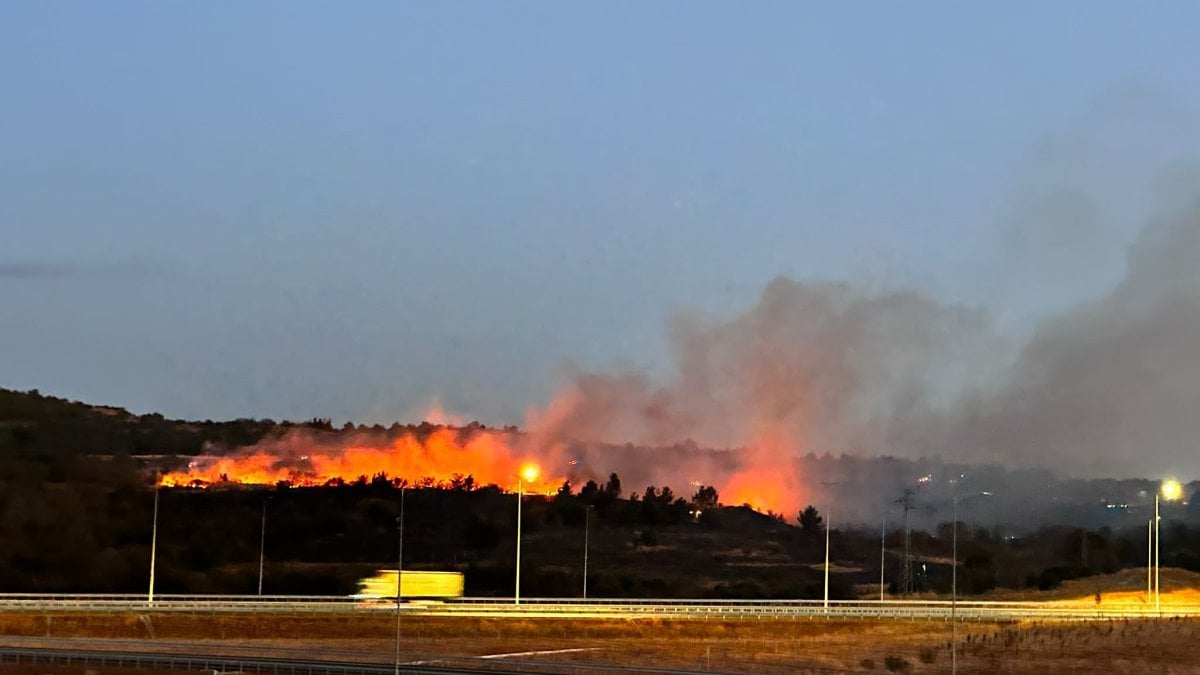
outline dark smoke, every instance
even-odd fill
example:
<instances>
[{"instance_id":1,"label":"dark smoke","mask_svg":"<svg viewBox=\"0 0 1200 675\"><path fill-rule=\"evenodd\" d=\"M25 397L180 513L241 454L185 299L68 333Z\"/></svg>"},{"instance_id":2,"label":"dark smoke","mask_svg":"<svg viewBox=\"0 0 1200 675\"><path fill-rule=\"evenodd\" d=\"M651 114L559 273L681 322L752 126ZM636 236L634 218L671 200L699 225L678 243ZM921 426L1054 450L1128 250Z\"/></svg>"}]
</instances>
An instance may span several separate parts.
<instances>
[{"instance_id":1,"label":"dark smoke","mask_svg":"<svg viewBox=\"0 0 1200 675\"><path fill-rule=\"evenodd\" d=\"M1046 466L1067 475L1194 476L1200 472L1200 210L1200 203L1149 225L1129 250L1127 273L1119 285L1106 296L1050 318L1040 327L1000 386L968 397L952 419L946 449L959 446L972 458L1002 459L1010 463Z\"/></svg>"}]
</instances>

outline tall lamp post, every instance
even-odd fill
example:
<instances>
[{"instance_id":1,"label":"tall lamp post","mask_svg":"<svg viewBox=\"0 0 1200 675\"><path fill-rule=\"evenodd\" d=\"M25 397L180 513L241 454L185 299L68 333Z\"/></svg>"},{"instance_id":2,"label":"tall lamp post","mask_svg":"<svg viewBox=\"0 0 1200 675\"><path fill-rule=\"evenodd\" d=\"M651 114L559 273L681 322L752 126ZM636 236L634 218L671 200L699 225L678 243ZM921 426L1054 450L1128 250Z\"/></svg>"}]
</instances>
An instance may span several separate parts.
<instances>
[{"instance_id":1,"label":"tall lamp post","mask_svg":"<svg viewBox=\"0 0 1200 675\"><path fill-rule=\"evenodd\" d=\"M587 599L588 564L589 542L590 516L593 506L589 504L585 511L585 531L584 546L583 569L583 590L582 595L583 599Z\"/></svg>"},{"instance_id":2,"label":"tall lamp post","mask_svg":"<svg viewBox=\"0 0 1200 675\"><path fill-rule=\"evenodd\" d=\"M953 501L953 521L952 525L953 531L952 542L952 603L951 607L952 629L952 673L957 674L957 632L956 613L957 591L957 544L958 522L958 506L960 499L982 496L992 496L991 492L984 491L961 496L957 490L957 481Z\"/></svg>"},{"instance_id":3,"label":"tall lamp post","mask_svg":"<svg viewBox=\"0 0 1200 675\"><path fill-rule=\"evenodd\" d=\"M156 473L152 527L152 534L148 596L148 604L152 604L154 600L154 596L156 565L157 526L158 520L161 480L160 476Z\"/></svg>"},{"instance_id":4,"label":"tall lamp post","mask_svg":"<svg viewBox=\"0 0 1200 675\"><path fill-rule=\"evenodd\" d=\"M1153 557L1154 529L1154 522L1152 519L1147 521L1147 530L1148 534L1147 545L1147 566L1146 570L1147 574L1147 591L1146 600L1147 608L1151 602L1153 591L1153 570L1154 566Z\"/></svg>"},{"instance_id":5,"label":"tall lamp post","mask_svg":"<svg viewBox=\"0 0 1200 675\"><path fill-rule=\"evenodd\" d=\"M830 499L828 503L825 519L826 530L825 535L824 579L823 606L827 613L829 605L830 553L830 534L832 521L831 517L832 507L832 500ZM828 487L840 485L840 482L822 482L821 485Z\"/></svg>"},{"instance_id":6,"label":"tall lamp post","mask_svg":"<svg viewBox=\"0 0 1200 675\"><path fill-rule=\"evenodd\" d=\"M260 537L260 556L259 563L257 592L258 596L262 596L263 592L264 565L265 561L265 535L267 508L267 504L270 499L269 496L263 499L262 506Z\"/></svg>"},{"instance_id":7,"label":"tall lamp post","mask_svg":"<svg viewBox=\"0 0 1200 675\"><path fill-rule=\"evenodd\" d=\"M826 514L825 550L824 565L824 583L823 606L827 612L829 604L829 574L830 552L830 533L831 525L830 521L831 511L829 507Z\"/></svg>"},{"instance_id":8,"label":"tall lamp post","mask_svg":"<svg viewBox=\"0 0 1200 675\"><path fill-rule=\"evenodd\" d=\"M523 467L518 477L517 524L516 560L514 596L514 604L519 605L520 601L521 544L522 517L521 512L523 497L523 481L533 482L538 476L539 470L536 465L530 464Z\"/></svg>"},{"instance_id":9,"label":"tall lamp post","mask_svg":"<svg viewBox=\"0 0 1200 675\"><path fill-rule=\"evenodd\" d=\"M885 590L885 562L886 546L885 542L886 534L886 516L882 519L881 528L881 535L880 580L879 584L880 600L881 604L884 600Z\"/></svg>"},{"instance_id":10,"label":"tall lamp post","mask_svg":"<svg viewBox=\"0 0 1200 675\"><path fill-rule=\"evenodd\" d=\"M399 514L397 519L398 541L396 599L394 673L399 675L400 669L401 618L402 592L404 513L405 503L405 486L401 485L400 505Z\"/></svg>"},{"instance_id":11,"label":"tall lamp post","mask_svg":"<svg viewBox=\"0 0 1200 675\"><path fill-rule=\"evenodd\" d=\"M1182 496L1182 486L1178 480L1172 479L1163 480L1159 490L1155 494L1154 535L1154 589L1155 609L1156 613L1161 613L1160 560L1160 550L1161 546L1160 535L1160 496L1167 501L1175 501Z\"/></svg>"}]
</instances>

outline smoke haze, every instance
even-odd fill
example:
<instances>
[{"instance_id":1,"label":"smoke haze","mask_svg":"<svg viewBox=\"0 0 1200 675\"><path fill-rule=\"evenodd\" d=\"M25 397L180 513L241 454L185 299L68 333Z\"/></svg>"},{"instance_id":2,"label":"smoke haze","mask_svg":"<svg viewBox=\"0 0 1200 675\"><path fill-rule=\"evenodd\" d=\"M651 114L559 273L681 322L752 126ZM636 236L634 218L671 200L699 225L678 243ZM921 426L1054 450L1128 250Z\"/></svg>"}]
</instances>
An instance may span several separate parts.
<instances>
[{"instance_id":1,"label":"smoke haze","mask_svg":"<svg viewBox=\"0 0 1200 675\"><path fill-rule=\"evenodd\" d=\"M1147 89L1109 91L1064 134L1043 144L1025 166L1009 211L1001 216L994 300L1001 309L1017 297L1039 317L1030 328L1015 330L982 306L945 303L921 292L877 292L855 285L774 279L750 310L727 320L685 313L670 323L675 368L665 381L655 382L638 372L577 373L551 403L529 415L528 428L549 441L585 440L662 447L687 440L705 447L741 449L736 459L711 469L736 487L748 475L760 491L772 475L788 494L820 491L796 471L794 457L809 453L941 457L948 461L1046 468L1067 477L1200 475L1200 231L1200 170L1185 158L1195 155L1191 114ZM1162 136L1173 132L1181 142L1164 146ZM650 465L673 463L660 455Z\"/></svg>"},{"instance_id":2,"label":"smoke haze","mask_svg":"<svg viewBox=\"0 0 1200 675\"><path fill-rule=\"evenodd\" d=\"M549 403L528 411L523 434L495 438L506 460L488 476L510 477L525 458L540 461L556 476L576 482L618 472L628 488L671 485L682 495L688 483L717 485L725 502L791 513L813 500L828 501L844 489L827 489L830 482L879 496L876 513L919 476L838 476L824 456L939 458L939 467L986 464L1048 469L1064 477L1128 476L1133 477L1200 477L1200 302L1200 172L1179 158L1191 150L1149 145L1165 129L1191 130L1190 117L1141 95L1113 97L1080 121L1072 133L1039 148L1008 209L998 217L1001 233L994 253L996 295L976 303L940 301L960 294L870 289L862 284L774 278L750 308L729 317L683 312L668 322L672 362L664 378L629 368L607 372L575 371ZM1036 320L1015 331L1005 320L1005 299L1023 294ZM392 439L365 437L359 442L384 458L400 452ZM1042 488L1025 484L1008 488L1014 504ZM436 404L425 419L462 422ZM321 450L336 457L338 446Z\"/></svg>"},{"instance_id":3,"label":"smoke haze","mask_svg":"<svg viewBox=\"0 0 1200 675\"><path fill-rule=\"evenodd\" d=\"M947 448L959 447L969 457L1029 465L1040 464L1072 476L1200 474L1196 442L1200 435L1200 269L1200 208L1194 206L1161 218L1146 228L1128 252L1128 272L1118 286L1105 296L1047 319L1041 326L999 386L967 397L951 419Z\"/></svg>"}]
</instances>

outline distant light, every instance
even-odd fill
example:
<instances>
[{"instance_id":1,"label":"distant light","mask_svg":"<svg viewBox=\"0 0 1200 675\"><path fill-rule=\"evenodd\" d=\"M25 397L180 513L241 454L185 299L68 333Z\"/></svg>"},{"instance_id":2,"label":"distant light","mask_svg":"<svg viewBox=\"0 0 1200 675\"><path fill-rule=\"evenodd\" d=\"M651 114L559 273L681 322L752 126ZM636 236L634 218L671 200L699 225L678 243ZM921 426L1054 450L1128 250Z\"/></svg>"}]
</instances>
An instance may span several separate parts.
<instances>
[{"instance_id":1,"label":"distant light","mask_svg":"<svg viewBox=\"0 0 1200 675\"><path fill-rule=\"evenodd\" d=\"M1172 478L1163 481L1161 488L1161 493L1163 498L1168 501L1174 501L1180 499L1183 494L1183 488L1181 484L1178 480Z\"/></svg>"}]
</instances>

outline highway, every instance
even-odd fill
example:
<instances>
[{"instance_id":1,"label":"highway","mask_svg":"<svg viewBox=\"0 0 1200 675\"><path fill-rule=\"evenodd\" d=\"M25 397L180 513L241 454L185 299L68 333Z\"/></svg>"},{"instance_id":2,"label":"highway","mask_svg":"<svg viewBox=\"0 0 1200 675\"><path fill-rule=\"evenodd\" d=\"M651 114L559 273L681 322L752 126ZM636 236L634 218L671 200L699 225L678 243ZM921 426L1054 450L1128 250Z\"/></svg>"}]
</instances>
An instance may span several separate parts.
<instances>
[{"instance_id":1,"label":"highway","mask_svg":"<svg viewBox=\"0 0 1200 675\"><path fill-rule=\"evenodd\" d=\"M958 600L870 600L830 601L827 607L819 600L727 600L522 598L519 605L505 598L459 598L442 602L404 602L400 609L406 616L429 616L602 619L658 618L699 619L881 619L926 620L949 619L952 612L963 621L1064 620L1092 620L1200 616L1200 605L1165 604L1159 613L1151 606L1128 605L1108 606L1085 603ZM0 594L0 612L81 612L315 614L361 614L395 612L396 604L384 601L362 601L340 596L267 596L157 595L152 603L143 595L90 595Z\"/></svg>"},{"instance_id":2,"label":"highway","mask_svg":"<svg viewBox=\"0 0 1200 675\"><path fill-rule=\"evenodd\" d=\"M321 650L321 655L285 656L261 652L282 650L255 646L221 645L221 654L213 654L213 645L198 641L183 642L155 641L152 645L143 641L84 638L10 638L0 645L0 664L59 664L148 669L152 670L179 669L216 675L230 675L249 672L280 674L383 675L399 672L408 675L448 675L486 672L498 675L534 672L561 675L607 675L611 673L633 673L637 675L689 675L697 671L668 668L565 661L531 660L528 656L539 656L540 652L468 657L443 655L405 656L399 663L363 661L363 652L350 650ZM712 675L720 675L720 671L706 671Z\"/></svg>"}]
</instances>

